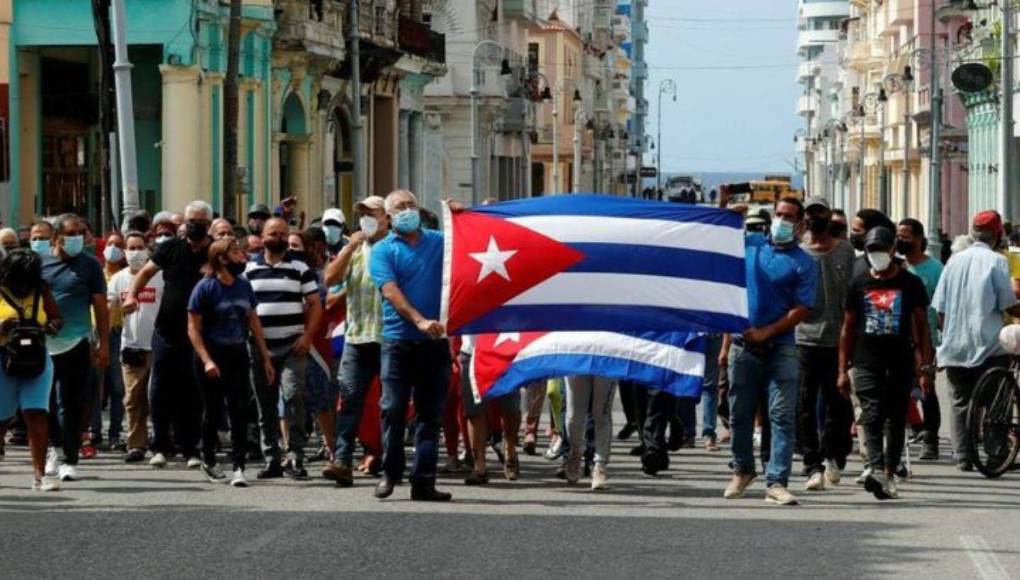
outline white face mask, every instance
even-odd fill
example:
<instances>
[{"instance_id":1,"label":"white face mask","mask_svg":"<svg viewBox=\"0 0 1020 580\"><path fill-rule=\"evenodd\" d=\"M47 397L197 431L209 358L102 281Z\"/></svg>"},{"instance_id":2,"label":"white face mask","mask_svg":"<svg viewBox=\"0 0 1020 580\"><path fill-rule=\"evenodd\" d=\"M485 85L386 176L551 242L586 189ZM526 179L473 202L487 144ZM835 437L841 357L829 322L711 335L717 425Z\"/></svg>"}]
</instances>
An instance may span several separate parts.
<instances>
[{"instance_id":1,"label":"white face mask","mask_svg":"<svg viewBox=\"0 0 1020 580\"><path fill-rule=\"evenodd\" d=\"M124 253L119 247L110 245L105 247L103 252L105 260L112 263L117 263L124 259Z\"/></svg>"},{"instance_id":2,"label":"white face mask","mask_svg":"<svg viewBox=\"0 0 1020 580\"><path fill-rule=\"evenodd\" d=\"M879 251L874 252L867 252L867 259L872 268L877 272L882 272L888 269L892 262L892 257L887 252Z\"/></svg>"},{"instance_id":3,"label":"white face mask","mask_svg":"<svg viewBox=\"0 0 1020 580\"><path fill-rule=\"evenodd\" d=\"M371 216L362 216L359 221L359 225L361 230L366 236L371 237L377 233L379 228L378 220Z\"/></svg>"},{"instance_id":4,"label":"white face mask","mask_svg":"<svg viewBox=\"0 0 1020 580\"><path fill-rule=\"evenodd\" d=\"M145 265L149 258L149 254L148 250L143 249L141 250L130 250L126 251L126 256L129 267L133 272L140 269Z\"/></svg>"}]
</instances>

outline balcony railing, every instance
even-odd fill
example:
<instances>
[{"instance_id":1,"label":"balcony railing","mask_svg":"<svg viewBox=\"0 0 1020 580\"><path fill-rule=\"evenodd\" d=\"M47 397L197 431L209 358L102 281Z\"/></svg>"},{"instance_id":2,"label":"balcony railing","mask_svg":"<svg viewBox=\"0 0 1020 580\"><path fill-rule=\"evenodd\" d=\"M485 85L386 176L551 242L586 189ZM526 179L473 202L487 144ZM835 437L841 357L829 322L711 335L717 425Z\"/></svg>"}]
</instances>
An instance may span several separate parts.
<instances>
[{"instance_id":1,"label":"balcony railing","mask_svg":"<svg viewBox=\"0 0 1020 580\"><path fill-rule=\"evenodd\" d=\"M340 3L331 1L318 3L313 3L306 0L284 0L276 5L278 10L276 39L280 44L302 47L310 53L338 59L343 58L344 49L345 11Z\"/></svg>"},{"instance_id":2,"label":"balcony railing","mask_svg":"<svg viewBox=\"0 0 1020 580\"><path fill-rule=\"evenodd\" d=\"M445 35L433 31L424 24L408 18L400 17L399 22L399 46L402 51L439 63L446 63L446 48Z\"/></svg>"}]
</instances>

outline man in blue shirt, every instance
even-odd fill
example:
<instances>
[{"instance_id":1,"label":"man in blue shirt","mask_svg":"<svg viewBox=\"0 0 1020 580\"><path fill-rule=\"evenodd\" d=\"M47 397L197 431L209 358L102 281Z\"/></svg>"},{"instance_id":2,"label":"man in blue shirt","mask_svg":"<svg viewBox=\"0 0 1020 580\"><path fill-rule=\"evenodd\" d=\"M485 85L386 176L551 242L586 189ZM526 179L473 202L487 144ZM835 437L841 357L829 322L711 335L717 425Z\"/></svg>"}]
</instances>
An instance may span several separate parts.
<instances>
[{"instance_id":1,"label":"man in blue shirt","mask_svg":"<svg viewBox=\"0 0 1020 580\"><path fill-rule=\"evenodd\" d=\"M440 314L444 243L442 234L421 227L419 208L415 197L410 191L399 190L389 193L385 201L385 211L390 217L393 232L373 247L369 272L383 296L383 320L381 358L383 441L383 477L374 491L378 499L388 498L402 478L405 466L404 435L408 404L413 394L416 414L415 449L411 472L411 499L423 501L450 501L451 495L435 489L438 431L451 369L450 351L443 326L438 321Z\"/></svg>"},{"instance_id":2,"label":"man in blue shirt","mask_svg":"<svg viewBox=\"0 0 1020 580\"><path fill-rule=\"evenodd\" d=\"M741 334L728 337L732 443L734 475L724 494L727 499L740 498L756 476L753 449L754 418L760 403L765 400L771 425L771 452L767 467L767 502L779 505L796 505L796 499L788 490L794 446L799 373L794 331L796 326L807 318L815 302L818 279L817 268L812 258L798 246L798 236L803 231L804 207L797 198L785 198L777 202L769 240L756 234L746 238L746 272L750 327ZM723 208L728 200L728 191L724 189L721 201Z\"/></svg>"}]
</instances>

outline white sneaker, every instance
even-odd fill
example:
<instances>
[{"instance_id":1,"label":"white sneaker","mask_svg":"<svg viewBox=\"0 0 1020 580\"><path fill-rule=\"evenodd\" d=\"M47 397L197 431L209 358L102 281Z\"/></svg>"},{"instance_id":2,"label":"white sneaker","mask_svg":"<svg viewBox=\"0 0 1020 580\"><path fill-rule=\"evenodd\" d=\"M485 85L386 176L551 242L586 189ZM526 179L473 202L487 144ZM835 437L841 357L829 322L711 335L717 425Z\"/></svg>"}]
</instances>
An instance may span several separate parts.
<instances>
[{"instance_id":1,"label":"white sneaker","mask_svg":"<svg viewBox=\"0 0 1020 580\"><path fill-rule=\"evenodd\" d=\"M870 466L864 468L860 475L856 478L855 482L859 485L863 485L872 471Z\"/></svg>"},{"instance_id":2,"label":"white sneaker","mask_svg":"<svg viewBox=\"0 0 1020 580\"><path fill-rule=\"evenodd\" d=\"M44 476L39 479L33 479L33 481L31 489L35 491L51 492L60 490L60 485L59 480L51 476Z\"/></svg>"},{"instance_id":3,"label":"white sneaker","mask_svg":"<svg viewBox=\"0 0 1020 580\"><path fill-rule=\"evenodd\" d=\"M829 459L826 463L825 477L828 483L832 485L839 485L844 471L838 467L835 461Z\"/></svg>"},{"instance_id":4,"label":"white sneaker","mask_svg":"<svg viewBox=\"0 0 1020 580\"><path fill-rule=\"evenodd\" d=\"M62 464L59 468L58 472L60 481L78 481L80 478L79 474L75 466L66 464Z\"/></svg>"},{"instance_id":5,"label":"white sneaker","mask_svg":"<svg viewBox=\"0 0 1020 580\"><path fill-rule=\"evenodd\" d=\"M779 484L775 484L767 488L766 495L766 502L773 505L789 506L798 505L798 502L796 498L785 486Z\"/></svg>"},{"instance_id":6,"label":"white sneaker","mask_svg":"<svg viewBox=\"0 0 1020 580\"><path fill-rule=\"evenodd\" d=\"M234 470L230 485L234 487L247 487L248 485L243 469L238 468Z\"/></svg>"},{"instance_id":7,"label":"white sneaker","mask_svg":"<svg viewBox=\"0 0 1020 580\"><path fill-rule=\"evenodd\" d=\"M58 452L55 447L49 447L47 453L44 475L56 476L60 465Z\"/></svg>"},{"instance_id":8,"label":"white sneaker","mask_svg":"<svg viewBox=\"0 0 1020 580\"><path fill-rule=\"evenodd\" d=\"M203 464L202 460L197 457L189 457L186 464L188 469L196 469L200 468Z\"/></svg>"},{"instance_id":9,"label":"white sneaker","mask_svg":"<svg viewBox=\"0 0 1020 580\"><path fill-rule=\"evenodd\" d=\"M806 483L805 488L806 491L825 491L825 478L822 472L816 472L811 475Z\"/></svg>"},{"instance_id":10,"label":"white sneaker","mask_svg":"<svg viewBox=\"0 0 1020 580\"><path fill-rule=\"evenodd\" d=\"M606 466L600 463L596 463L593 468L592 475L591 489L594 491L609 489L609 485L607 477Z\"/></svg>"},{"instance_id":11,"label":"white sneaker","mask_svg":"<svg viewBox=\"0 0 1020 580\"><path fill-rule=\"evenodd\" d=\"M899 499L899 495L898 490L896 484L896 478L888 478L888 483L882 488L889 499Z\"/></svg>"},{"instance_id":12,"label":"white sneaker","mask_svg":"<svg viewBox=\"0 0 1020 580\"><path fill-rule=\"evenodd\" d=\"M149 462L149 466L156 468L164 468L167 464L167 458L163 453L157 452L152 457Z\"/></svg>"}]
</instances>

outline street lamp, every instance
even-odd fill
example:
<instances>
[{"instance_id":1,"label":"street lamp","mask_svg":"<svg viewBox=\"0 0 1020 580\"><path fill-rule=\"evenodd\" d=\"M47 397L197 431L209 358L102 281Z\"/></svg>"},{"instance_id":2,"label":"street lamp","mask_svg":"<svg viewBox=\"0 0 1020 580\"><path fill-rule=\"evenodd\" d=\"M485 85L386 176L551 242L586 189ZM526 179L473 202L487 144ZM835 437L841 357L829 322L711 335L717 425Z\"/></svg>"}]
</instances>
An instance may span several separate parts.
<instances>
[{"instance_id":1,"label":"street lamp","mask_svg":"<svg viewBox=\"0 0 1020 580\"><path fill-rule=\"evenodd\" d=\"M494 40L483 40L474 47L472 54L472 81L470 89L471 137L471 171L472 205L478 205L480 198L480 166L478 114L479 78L481 74L479 59L481 49L488 48L499 52L501 69L500 74L504 76L512 73L508 60L505 56L506 50L504 46Z\"/></svg>"},{"instance_id":2,"label":"street lamp","mask_svg":"<svg viewBox=\"0 0 1020 580\"><path fill-rule=\"evenodd\" d=\"M553 119L553 193L558 193L560 190L560 173L558 128L559 122L559 98L566 90L568 86L576 86L573 79L568 77L562 77L557 80L555 87L555 91L552 96L553 102L553 109L552 113ZM573 98L576 107L581 101L580 91L575 88Z\"/></svg>"},{"instance_id":3,"label":"street lamp","mask_svg":"<svg viewBox=\"0 0 1020 580\"><path fill-rule=\"evenodd\" d=\"M677 84L671 79L665 79L660 82L658 96L658 134L656 140L659 146L657 153L657 174L656 178L657 190L661 190L662 162L661 163L662 144L661 129L662 107L662 98L663 94L671 94L674 103L677 99Z\"/></svg>"},{"instance_id":4,"label":"street lamp","mask_svg":"<svg viewBox=\"0 0 1020 580\"><path fill-rule=\"evenodd\" d=\"M885 154L885 139L886 111L888 100L888 96L884 88L880 88L877 95L876 100L880 109L879 132L879 205L882 212L888 215L889 209L889 194L886 181Z\"/></svg>"},{"instance_id":5,"label":"street lamp","mask_svg":"<svg viewBox=\"0 0 1020 580\"><path fill-rule=\"evenodd\" d=\"M575 113L574 118L574 122L573 153L574 157L573 162L573 193L580 193L581 169L581 132L585 127L589 119L587 114L584 109L579 107Z\"/></svg>"}]
</instances>

